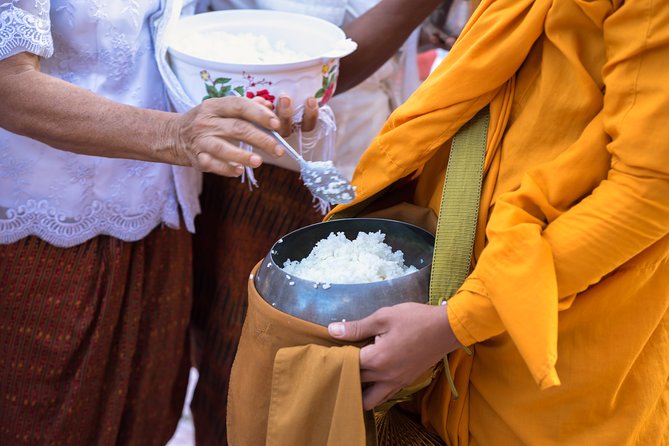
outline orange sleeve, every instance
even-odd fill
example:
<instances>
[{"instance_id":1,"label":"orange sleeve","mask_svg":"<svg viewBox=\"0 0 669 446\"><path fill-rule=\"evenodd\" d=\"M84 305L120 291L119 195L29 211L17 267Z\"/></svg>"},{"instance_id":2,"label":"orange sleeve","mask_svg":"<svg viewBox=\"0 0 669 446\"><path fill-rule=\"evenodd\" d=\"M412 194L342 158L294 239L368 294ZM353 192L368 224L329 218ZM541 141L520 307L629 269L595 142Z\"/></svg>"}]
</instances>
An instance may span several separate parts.
<instances>
[{"instance_id":1,"label":"orange sleeve","mask_svg":"<svg viewBox=\"0 0 669 446\"><path fill-rule=\"evenodd\" d=\"M487 228L488 242L474 271L459 291L449 302L449 319L459 340L465 344L487 339L506 330L511 336L538 383L543 387L558 384L555 366L557 347L557 311L569 307L575 294L599 282L607 275L666 235L669 229L669 139L663 121L669 107L669 84L666 80L666 71L669 66L669 3L638 0L622 5L603 22L603 32L607 49L607 61L603 69L605 88L602 111L589 125L577 141L556 159L533 170L525 176L518 190L499 197Z\"/></svg>"}]
</instances>

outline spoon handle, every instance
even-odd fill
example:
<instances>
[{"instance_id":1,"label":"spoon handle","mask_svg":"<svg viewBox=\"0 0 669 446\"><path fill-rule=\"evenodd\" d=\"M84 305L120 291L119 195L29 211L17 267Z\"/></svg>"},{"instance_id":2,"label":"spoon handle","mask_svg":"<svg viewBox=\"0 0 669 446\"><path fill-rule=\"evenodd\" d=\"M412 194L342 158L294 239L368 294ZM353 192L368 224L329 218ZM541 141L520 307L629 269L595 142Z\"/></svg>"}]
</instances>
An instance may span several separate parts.
<instances>
[{"instance_id":1,"label":"spoon handle","mask_svg":"<svg viewBox=\"0 0 669 446\"><path fill-rule=\"evenodd\" d=\"M286 150L291 157L301 164L306 162L300 154L276 131L268 129L257 124L253 124L258 128L269 134L275 138ZM233 89L232 89L228 95L234 96L241 97L240 93Z\"/></svg>"},{"instance_id":2,"label":"spoon handle","mask_svg":"<svg viewBox=\"0 0 669 446\"><path fill-rule=\"evenodd\" d=\"M269 134L277 140L287 152L290 156L301 164L306 162L302 156L280 135L277 131L271 130L258 125L255 126Z\"/></svg>"}]
</instances>

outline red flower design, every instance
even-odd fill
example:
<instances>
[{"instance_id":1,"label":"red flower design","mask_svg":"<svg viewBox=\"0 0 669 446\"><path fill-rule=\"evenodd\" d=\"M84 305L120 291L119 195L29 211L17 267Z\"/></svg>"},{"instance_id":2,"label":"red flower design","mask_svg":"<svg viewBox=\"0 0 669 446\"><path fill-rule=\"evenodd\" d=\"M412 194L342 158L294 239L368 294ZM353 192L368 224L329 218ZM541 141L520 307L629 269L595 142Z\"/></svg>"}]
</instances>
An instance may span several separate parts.
<instances>
[{"instance_id":1,"label":"red flower design","mask_svg":"<svg viewBox=\"0 0 669 446\"><path fill-rule=\"evenodd\" d=\"M251 99L255 97L261 97L268 101L272 103L272 110L273 108L274 103L275 99L275 96L271 95L268 90L264 89L256 92L248 91L247 90L245 94L247 98Z\"/></svg>"},{"instance_id":2,"label":"red flower design","mask_svg":"<svg viewBox=\"0 0 669 446\"><path fill-rule=\"evenodd\" d=\"M262 97L270 102L274 103L275 97L276 96L271 95L267 89L263 89L256 92L255 95L258 96Z\"/></svg>"},{"instance_id":3,"label":"red flower design","mask_svg":"<svg viewBox=\"0 0 669 446\"><path fill-rule=\"evenodd\" d=\"M335 85L334 81L326 90L324 93L320 103L321 106L326 104L331 98L333 94Z\"/></svg>"}]
</instances>

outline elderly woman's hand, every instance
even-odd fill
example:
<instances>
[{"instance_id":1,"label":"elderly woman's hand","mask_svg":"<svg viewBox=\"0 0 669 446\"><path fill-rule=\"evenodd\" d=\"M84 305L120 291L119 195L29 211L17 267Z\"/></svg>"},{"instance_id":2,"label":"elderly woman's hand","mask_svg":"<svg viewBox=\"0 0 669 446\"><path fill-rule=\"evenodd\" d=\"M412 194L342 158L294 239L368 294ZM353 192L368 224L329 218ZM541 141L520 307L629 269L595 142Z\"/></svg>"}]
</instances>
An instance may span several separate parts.
<instances>
[{"instance_id":1,"label":"elderly woman's hand","mask_svg":"<svg viewBox=\"0 0 669 446\"><path fill-rule=\"evenodd\" d=\"M174 156L183 163L183 158L187 158L187 163L200 170L226 176L237 176L242 174L244 166L257 167L262 163L261 157L257 154L241 149L237 143L241 141L246 142L270 155L277 156L283 155L283 151L274 138L258 127L279 130L280 122L278 118L268 107L268 102L261 98L250 99L243 97L226 97L209 99L176 119L170 132L174 140Z\"/></svg>"},{"instance_id":2,"label":"elderly woman's hand","mask_svg":"<svg viewBox=\"0 0 669 446\"><path fill-rule=\"evenodd\" d=\"M189 166L205 171L227 176L240 176L244 166L257 167L263 162L260 156L239 148L239 141L243 141L273 156L280 156L284 152L273 137L258 127L286 131L292 128L292 107L278 106L281 119L270 109L272 104L262 98L229 97L209 99L183 114L140 108L115 102L40 71L40 59L26 52L0 60L0 127L45 143L59 149L87 155L133 159ZM318 109L306 105L302 129L309 130L314 126ZM34 95L34 85L40 85L40 95Z\"/></svg>"},{"instance_id":3,"label":"elderly woman's hand","mask_svg":"<svg viewBox=\"0 0 669 446\"><path fill-rule=\"evenodd\" d=\"M279 98L276 116L270 109L271 103L262 98L229 97L208 99L176 120L175 154L177 158L186 157L189 164L200 170L226 176L238 176L242 174L244 166L257 167L263 162L259 155L239 148L238 142L243 141L273 156L282 156L283 150L272 137L257 127L276 130L285 137L292 133L293 117L292 101L288 96ZM302 124L302 130L307 131L314 129L318 114L318 104L314 98L310 98L306 101Z\"/></svg>"},{"instance_id":4,"label":"elderly woman's hand","mask_svg":"<svg viewBox=\"0 0 669 446\"><path fill-rule=\"evenodd\" d=\"M414 303L404 303L382 308L365 318L357 321L331 323L328 328L330 334L333 338L354 342L373 338L373 342L360 349L361 382L369 384L363 392L363 403L365 410L370 410L387 400L401 389L411 384L427 370L450 352L461 346L451 330L448 320L446 307Z\"/></svg>"}]
</instances>

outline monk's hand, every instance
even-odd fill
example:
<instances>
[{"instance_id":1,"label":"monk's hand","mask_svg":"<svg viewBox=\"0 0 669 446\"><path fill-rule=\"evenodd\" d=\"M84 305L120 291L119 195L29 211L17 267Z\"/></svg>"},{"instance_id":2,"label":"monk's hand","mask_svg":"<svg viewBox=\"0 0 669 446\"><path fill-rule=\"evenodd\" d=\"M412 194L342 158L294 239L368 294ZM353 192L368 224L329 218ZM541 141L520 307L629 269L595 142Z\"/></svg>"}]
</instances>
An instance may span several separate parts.
<instances>
[{"instance_id":1,"label":"monk's hand","mask_svg":"<svg viewBox=\"0 0 669 446\"><path fill-rule=\"evenodd\" d=\"M293 130L293 114L294 112L291 98L287 96L280 96L277 102L277 114L280 120L280 128L279 133L284 137L290 136ZM310 97L305 101L301 127L301 131L311 131L315 128L318 117L318 102L314 97Z\"/></svg>"},{"instance_id":2,"label":"monk's hand","mask_svg":"<svg viewBox=\"0 0 669 446\"><path fill-rule=\"evenodd\" d=\"M382 308L366 318L356 321L331 323L328 327L330 335L336 339L356 342L372 338L373 342L361 348L360 355L361 382L370 384L363 389L363 403L365 410L370 410L387 400L404 387L413 383L427 370L460 345L452 331L448 319L446 306L433 306L415 303L403 303L390 307Z\"/></svg>"},{"instance_id":3,"label":"monk's hand","mask_svg":"<svg viewBox=\"0 0 669 446\"><path fill-rule=\"evenodd\" d=\"M211 172L225 176L240 176L245 166L257 168L262 162L262 158L257 154L241 149L238 145L240 140L273 156L282 156L283 150L274 138L257 126L278 131L280 122L277 116L269 107L269 102L261 98L252 100L245 97L225 97L208 99L188 112L178 116L171 124L166 133L174 142L168 146L172 147L175 164L190 165L204 172Z\"/></svg>"}]
</instances>

